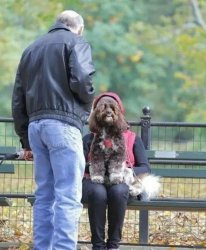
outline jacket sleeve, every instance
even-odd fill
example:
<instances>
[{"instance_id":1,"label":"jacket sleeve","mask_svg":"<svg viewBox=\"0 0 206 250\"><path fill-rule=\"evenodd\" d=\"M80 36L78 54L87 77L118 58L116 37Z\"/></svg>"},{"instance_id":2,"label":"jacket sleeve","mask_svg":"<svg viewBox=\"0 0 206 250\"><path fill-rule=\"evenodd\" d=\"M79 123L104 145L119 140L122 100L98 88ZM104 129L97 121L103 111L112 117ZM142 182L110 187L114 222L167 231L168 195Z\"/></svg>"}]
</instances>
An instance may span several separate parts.
<instances>
[{"instance_id":1,"label":"jacket sleeve","mask_svg":"<svg viewBox=\"0 0 206 250\"><path fill-rule=\"evenodd\" d=\"M138 136L136 136L133 148L133 152L134 154L136 164L135 164L134 168L135 174L150 173L151 171L148 159L146 155L146 151L143 143L140 137Z\"/></svg>"},{"instance_id":2,"label":"jacket sleeve","mask_svg":"<svg viewBox=\"0 0 206 250\"><path fill-rule=\"evenodd\" d=\"M85 173L89 174L89 160L88 158L90 150L91 145L94 135L93 133L88 133L90 134L86 134L83 138L83 147L84 153L86 164L85 169Z\"/></svg>"},{"instance_id":3,"label":"jacket sleeve","mask_svg":"<svg viewBox=\"0 0 206 250\"><path fill-rule=\"evenodd\" d=\"M20 143L21 141L22 148L29 149L30 149L28 138L28 130L29 118L27 114L26 104L26 100L25 95L23 89L20 71L20 65L19 65L16 76L13 92L12 99L12 114L14 122L14 127L17 134L20 138Z\"/></svg>"},{"instance_id":4,"label":"jacket sleeve","mask_svg":"<svg viewBox=\"0 0 206 250\"><path fill-rule=\"evenodd\" d=\"M85 104L90 103L92 102L94 97L95 91L92 82L92 77L95 72L95 69L92 60L91 50L90 45L86 42L81 41L81 42L76 44L72 49L69 58L69 66L70 78L69 76L70 82L70 87L73 93L78 97L79 101L80 101Z\"/></svg>"},{"instance_id":5,"label":"jacket sleeve","mask_svg":"<svg viewBox=\"0 0 206 250\"><path fill-rule=\"evenodd\" d=\"M90 151L91 144L94 136L93 133L90 133L86 134L83 138L83 146L84 154L86 161L88 160L88 156Z\"/></svg>"}]
</instances>

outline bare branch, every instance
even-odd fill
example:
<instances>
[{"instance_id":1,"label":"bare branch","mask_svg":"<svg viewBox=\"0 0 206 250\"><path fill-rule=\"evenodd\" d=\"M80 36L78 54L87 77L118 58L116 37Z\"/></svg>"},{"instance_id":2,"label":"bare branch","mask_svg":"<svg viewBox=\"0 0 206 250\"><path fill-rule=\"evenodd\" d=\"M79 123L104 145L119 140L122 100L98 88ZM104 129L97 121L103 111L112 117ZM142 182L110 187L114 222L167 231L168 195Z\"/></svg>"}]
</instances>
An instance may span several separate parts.
<instances>
[{"instance_id":1,"label":"bare branch","mask_svg":"<svg viewBox=\"0 0 206 250\"><path fill-rule=\"evenodd\" d=\"M157 44L166 43L170 41L174 36L177 36L186 30L195 28L195 23L199 25L206 31L206 23L203 18L201 12L198 2L198 0L190 0L190 2L192 9L194 20L194 22L190 22L186 23L181 27L173 30L170 35L169 35L165 37L161 37L160 39L152 41L152 44Z\"/></svg>"},{"instance_id":2,"label":"bare branch","mask_svg":"<svg viewBox=\"0 0 206 250\"><path fill-rule=\"evenodd\" d=\"M198 0L190 0L191 5L194 18L195 18L195 22L199 25L206 31L206 24L203 18L199 7Z\"/></svg>"}]
</instances>

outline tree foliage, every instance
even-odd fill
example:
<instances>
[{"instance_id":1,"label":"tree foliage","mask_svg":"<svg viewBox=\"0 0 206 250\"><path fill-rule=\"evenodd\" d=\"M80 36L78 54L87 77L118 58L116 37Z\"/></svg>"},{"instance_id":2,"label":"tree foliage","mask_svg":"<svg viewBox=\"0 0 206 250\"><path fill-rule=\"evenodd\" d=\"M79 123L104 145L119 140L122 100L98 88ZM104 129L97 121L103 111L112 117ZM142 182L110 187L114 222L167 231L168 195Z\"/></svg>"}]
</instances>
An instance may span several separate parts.
<instances>
[{"instance_id":1,"label":"tree foliage","mask_svg":"<svg viewBox=\"0 0 206 250\"><path fill-rule=\"evenodd\" d=\"M38 0L4 0L0 8L2 9L0 19L1 32L0 49L2 56L0 60L0 73L1 81L0 90L5 94L1 106L1 113L10 115L10 97L16 69L22 51L33 39L47 31L58 13L64 9L73 9L82 14L85 20L85 36L92 45L95 65L97 70L94 81L97 93L104 91L115 91L121 96L125 105L129 119L135 119L137 113L141 114L142 106L151 106L153 118L160 120L183 121L195 121L202 122L206 120L206 101L204 97L206 90L205 84L206 74L205 68L206 52L206 29L204 18L206 11L206 2L202 0L117 0L109 1L90 0L68 1L46 0L42 1Z\"/></svg>"}]
</instances>

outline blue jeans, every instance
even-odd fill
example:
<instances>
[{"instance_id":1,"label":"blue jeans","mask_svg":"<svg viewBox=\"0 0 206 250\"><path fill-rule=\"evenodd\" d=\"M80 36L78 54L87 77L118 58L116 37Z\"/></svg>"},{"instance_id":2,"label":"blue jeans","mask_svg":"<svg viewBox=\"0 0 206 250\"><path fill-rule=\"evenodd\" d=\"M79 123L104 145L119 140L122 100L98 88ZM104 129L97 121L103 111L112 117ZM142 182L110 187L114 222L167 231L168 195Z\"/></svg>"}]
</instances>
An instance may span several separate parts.
<instances>
[{"instance_id":1,"label":"blue jeans","mask_svg":"<svg viewBox=\"0 0 206 250\"><path fill-rule=\"evenodd\" d=\"M78 223L82 208L81 200L82 192L82 181L85 165L85 161L83 152L82 137L80 131L76 128L57 120L49 119L43 119L29 123L29 140L34 158L35 180L36 183L35 200L33 211L33 217L34 223L33 227L34 235L34 250L72 250L76 249L78 234Z\"/></svg>"}]
</instances>

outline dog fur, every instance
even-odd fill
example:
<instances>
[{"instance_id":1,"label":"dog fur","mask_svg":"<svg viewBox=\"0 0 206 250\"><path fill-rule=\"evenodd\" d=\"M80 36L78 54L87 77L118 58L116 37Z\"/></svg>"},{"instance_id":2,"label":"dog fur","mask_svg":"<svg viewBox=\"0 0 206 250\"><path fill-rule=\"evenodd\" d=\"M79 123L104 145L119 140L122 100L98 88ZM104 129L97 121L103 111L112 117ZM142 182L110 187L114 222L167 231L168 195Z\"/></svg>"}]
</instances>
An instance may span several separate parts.
<instances>
[{"instance_id":1,"label":"dog fur","mask_svg":"<svg viewBox=\"0 0 206 250\"><path fill-rule=\"evenodd\" d=\"M125 160L125 145L123 136L123 132L128 126L126 122L122 113L120 112L118 104L113 98L109 97L104 97L100 99L92 113L89 120L89 126L91 131L95 133L90 152L91 156L90 175L93 182L101 183L105 183L105 177L106 171L109 176L109 180L111 184L117 184L123 182L123 163Z\"/></svg>"},{"instance_id":2,"label":"dog fur","mask_svg":"<svg viewBox=\"0 0 206 250\"><path fill-rule=\"evenodd\" d=\"M119 105L115 99L108 96L104 96L98 101L89 118L89 128L94 133L94 137L90 151L90 177L93 183L106 183L111 185L113 184L126 183L129 187L130 196L136 196L141 194L144 200L150 199L158 194L160 186L159 177L150 174L146 174L135 176L132 169L126 166L126 152L123 132L127 129L128 125L120 109Z\"/></svg>"},{"instance_id":3,"label":"dog fur","mask_svg":"<svg viewBox=\"0 0 206 250\"><path fill-rule=\"evenodd\" d=\"M125 167L124 170L124 181L129 187L129 192L132 197L135 197L141 194L141 200L147 201L157 196L159 193L161 186L160 181L160 177L155 175L146 173L137 175L135 175L132 169L127 167Z\"/></svg>"}]
</instances>

